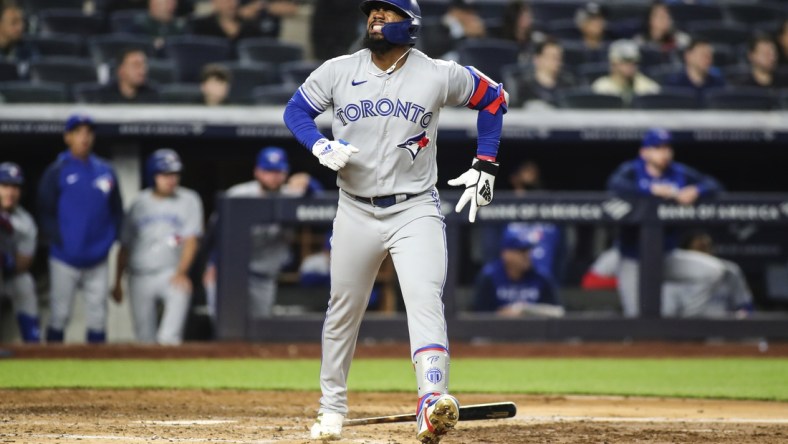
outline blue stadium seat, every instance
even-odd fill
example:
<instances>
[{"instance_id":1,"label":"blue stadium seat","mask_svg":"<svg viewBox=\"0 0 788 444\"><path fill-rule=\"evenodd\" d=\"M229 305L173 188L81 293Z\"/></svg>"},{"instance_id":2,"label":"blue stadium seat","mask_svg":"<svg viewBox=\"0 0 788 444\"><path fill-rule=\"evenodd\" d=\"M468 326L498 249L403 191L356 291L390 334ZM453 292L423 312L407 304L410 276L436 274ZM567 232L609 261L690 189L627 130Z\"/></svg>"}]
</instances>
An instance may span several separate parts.
<instances>
[{"instance_id":1,"label":"blue stadium seat","mask_svg":"<svg viewBox=\"0 0 788 444\"><path fill-rule=\"evenodd\" d=\"M53 34L44 36L31 36L26 39L31 45L39 56L47 57L50 56L61 56L80 57L84 55L84 42L83 38L77 35L69 34Z\"/></svg>"},{"instance_id":2,"label":"blue stadium seat","mask_svg":"<svg viewBox=\"0 0 788 444\"><path fill-rule=\"evenodd\" d=\"M0 61L0 82L15 81L20 79L18 66L15 63L11 62Z\"/></svg>"},{"instance_id":3,"label":"blue stadium seat","mask_svg":"<svg viewBox=\"0 0 788 444\"><path fill-rule=\"evenodd\" d=\"M109 16L109 28L112 33L132 33L135 29L135 24L140 16L147 12L143 10L122 10L113 12Z\"/></svg>"},{"instance_id":4,"label":"blue stadium seat","mask_svg":"<svg viewBox=\"0 0 788 444\"><path fill-rule=\"evenodd\" d=\"M781 108L784 110L788 110L788 91L783 91L780 95L780 100Z\"/></svg>"},{"instance_id":5,"label":"blue stadium seat","mask_svg":"<svg viewBox=\"0 0 788 444\"><path fill-rule=\"evenodd\" d=\"M98 64L114 62L117 57L126 49L131 48L139 49L145 52L149 58L153 56L155 52L153 46L148 38L144 37L116 34L111 34L107 35L95 36L89 39L88 44L91 57L94 63Z\"/></svg>"},{"instance_id":6,"label":"blue stadium seat","mask_svg":"<svg viewBox=\"0 0 788 444\"><path fill-rule=\"evenodd\" d=\"M79 83L72 86L72 94L76 102L81 103L101 103L99 92L104 86L100 84L90 82L92 83Z\"/></svg>"},{"instance_id":7,"label":"blue stadium seat","mask_svg":"<svg viewBox=\"0 0 788 444\"><path fill-rule=\"evenodd\" d=\"M105 22L103 17L97 14L91 15L86 15L77 10L61 9L44 10L38 15L40 32L45 35L61 33L68 34L72 34L86 37L103 33L105 29Z\"/></svg>"},{"instance_id":8,"label":"blue stadium seat","mask_svg":"<svg viewBox=\"0 0 788 444\"><path fill-rule=\"evenodd\" d=\"M788 7L787 9L784 1L782 5L774 4L738 4L734 3L726 6L726 9L731 19L736 22L751 25L757 25L761 23L776 21L781 21L788 17Z\"/></svg>"},{"instance_id":9,"label":"blue stadium seat","mask_svg":"<svg viewBox=\"0 0 788 444\"><path fill-rule=\"evenodd\" d=\"M199 84L186 84L174 83L176 84L163 85L159 87L159 95L161 103L176 104L190 104L194 105L202 103L202 95Z\"/></svg>"},{"instance_id":10,"label":"blue stadium seat","mask_svg":"<svg viewBox=\"0 0 788 444\"><path fill-rule=\"evenodd\" d=\"M321 62L305 61L298 61L294 62L289 62L281 64L279 68L280 77L285 84L300 86L308 77L312 72L320 66Z\"/></svg>"},{"instance_id":11,"label":"blue stadium seat","mask_svg":"<svg viewBox=\"0 0 788 444\"><path fill-rule=\"evenodd\" d=\"M637 109L652 110L688 110L700 108L695 92L681 88L662 87L660 92L656 94L642 95L634 97L630 107Z\"/></svg>"},{"instance_id":12,"label":"blue stadium seat","mask_svg":"<svg viewBox=\"0 0 788 444\"><path fill-rule=\"evenodd\" d=\"M582 83L590 85L596 80L601 77L608 75L610 71L610 64L606 62L600 62L596 63L584 63L577 67L576 71Z\"/></svg>"},{"instance_id":13,"label":"blue stadium seat","mask_svg":"<svg viewBox=\"0 0 788 444\"><path fill-rule=\"evenodd\" d=\"M707 92L705 96L705 103L707 109L750 111L768 111L776 109L780 106L778 97L771 91L767 89L753 88L725 88L727 89L712 90Z\"/></svg>"},{"instance_id":14,"label":"blue stadium seat","mask_svg":"<svg viewBox=\"0 0 788 444\"><path fill-rule=\"evenodd\" d=\"M734 47L722 44L714 44L713 65L722 69L723 68L738 65L745 64L746 62L743 55Z\"/></svg>"},{"instance_id":15,"label":"blue stadium seat","mask_svg":"<svg viewBox=\"0 0 788 444\"><path fill-rule=\"evenodd\" d=\"M584 87L567 89L561 93L560 108L589 109L621 109L624 105L622 98L618 96L596 94L590 88Z\"/></svg>"},{"instance_id":16,"label":"blue stadium seat","mask_svg":"<svg viewBox=\"0 0 788 444\"><path fill-rule=\"evenodd\" d=\"M576 11L583 3L579 1L575 3L563 2L557 2L553 0L541 0L537 1L534 1L531 6L535 23L548 23L555 20L573 19Z\"/></svg>"},{"instance_id":17,"label":"blue stadium seat","mask_svg":"<svg viewBox=\"0 0 788 444\"><path fill-rule=\"evenodd\" d=\"M77 83L98 82L97 70L93 64L88 60L70 57L50 57L40 59L30 63L30 78L35 82L54 82L63 83L71 85Z\"/></svg>"},{"instance_id":18,"label":"blue stadium seat","mask_svg":"<svg viewBox=\"0 0 788 444\"><path fill-rule=\"evenodd\" d=\"M238 52L240 61L244 63L256 63L260 62L275 63L282 63L303 60L303 49L300 45L283 42L272 38L251 38L241 40L238 44Z\"/></svg>"},{"instance_id":19,"label":"blue stadium seat","mask_svg":"<svg viewBox=\"0 0 788 444\"><path fill-rule=\"evenodd\" d=\"M518 45L514 42L506 40L494 39L476 39L464 41L457 49L459 60L459 64L467 66L473 66L481 71L497 82L500 82L502 77L502 67L514 63L518 62L519 49Z\"/></svg>"},{"instance_id":20,"label":"blue stadium seat","mask_svg":"<svg viewBox=\"0 0 788 444\"><path fill-rule=\"evenodd\" d=\"M581 64L596 62L607 62L608 58L607 49L593 50L587 50L581 41L574 40L572 41L561 41L563 49L563 57L565 69L574 70L578 68Z\"/></svg>"},{"instance_id":21,"label":"blue stadium seat","mask_svg":"<svg viewBox=\"0 0 788 444\"><path fill-rule=\"evenodd\" d=\"M7 103L66 103L68 95L65 85L58 83L40 82L34 83L18 81L16 82L0 82L0 97Z\"/></svg>"},{"instance_id":22,"label":"blue stadium seat","mask_svg":"<svg viewBox=\"0 0 788 444\"><path fill-rule=\"evenodd\" d=\"M165 55L174 61L176 69L176 76L179 82L188 83L195 83L199 81L200 72L203 66L210 63L234 61L231 45L226 39L201 36L180 36L167 39L165 46Z\"/></svg>"},{"instance_id":23,"label":"blue stadium seat","mask_svg":"<svg viewBox=\"0 0 788 444\"><path fill-rule=\"evenodd\" d=\"M295 88L287 85L268 85L254 88L252 94L255 104L260 105L277 105L282 106L286 105L295 92Z\"/></svg>"},{"instance_id":24,"label":"blue stadium seat","mask_svg":"<svg viewBox=\"0 0 788 444\"><path fill-rule=\"evenodd\" d=\"M269 85L278 83L279 79L279 74L275 65L267 63L243 64L238 62L220 64L230 72L231 78L230 101L234 103L246 103L250 104L253 102L252 93L253 89L259 86Z\"/></svg>"},{"instance_id":25,"label":"blue stadium seat","mask_svg":"<svg viewBox=\"0 0 788 444\"><path fill-rule=\"evenodd\" d=\"M446 0L423 0L418 2L422 13L422 18L432 18L441 17L446 11L450 2Z\"/></svg>"},{"instance_id":26,"label":"blue stadium seat","mask_svg":"<svg viewBox=\"0 0 788 444\"><path fill-rule=\"evenodd\" d=\"M66 9L78 11L83 11L85 0L23 0L22 4L27 13L35 15L44 10L51 9Z\"/></svg>"},{"instance_id":27,"label":"blue stadium seat","mask_svg":"<svg viewBox=\"0 0 788 444\"><path fill-rule=\"evenodd\" d=\"M148 58L148 78L158 84L167 84L176 83L177 79L174 61L165 59L164 60L160 59Z\"/></svg>"},{"instance_id":28,"label":"blue stadium seat","mask_svg":"<svg viewBox=\"0 0 788 444\"><path fill-rule=\"evenodd\" d=\"M724 14L721 6L714 4L680 4L676 3L669 6L672 18L681 30L689 22L705 20L720 22L724 21Z\"/></svg>"},{"instance_id":29,"label":"blue stadium seat","mask_svg":"<svg viewBox=\"0 0 788 444\"><path fill-rule=\"evenodd\" d=\"M746 44L752 36L753 30L746 25L736 24L729 24L708 20L691 22L687 27L688 32L695 37L703 39L715 44L723 44L732 46Z\"/></svg>"}]
</instances>

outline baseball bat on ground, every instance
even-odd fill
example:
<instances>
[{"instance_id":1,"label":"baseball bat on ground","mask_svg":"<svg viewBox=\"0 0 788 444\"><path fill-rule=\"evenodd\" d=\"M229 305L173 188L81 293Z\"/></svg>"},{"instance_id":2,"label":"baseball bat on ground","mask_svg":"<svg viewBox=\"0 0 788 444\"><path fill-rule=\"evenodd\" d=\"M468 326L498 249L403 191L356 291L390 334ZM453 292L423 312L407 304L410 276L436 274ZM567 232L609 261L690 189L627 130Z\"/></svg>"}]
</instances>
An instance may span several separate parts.
<instances>
[{"instance_id":1,"label":"baseball bat on ground","mask_svg":"<svg viewBox=\"0 0 788 444\"><path fill-rule=\"evenodd\" d=\"M499 403L493 403L470 405L460 407L460 421L466 421L492 419L504 419L516 416L517 407L513 402L501 402ZM352 426L416 421L417 414L402 414L400 415L393 415L376 417L353 419L348 419L344 421L344 426Z\"/></svg>"}]
</instances>

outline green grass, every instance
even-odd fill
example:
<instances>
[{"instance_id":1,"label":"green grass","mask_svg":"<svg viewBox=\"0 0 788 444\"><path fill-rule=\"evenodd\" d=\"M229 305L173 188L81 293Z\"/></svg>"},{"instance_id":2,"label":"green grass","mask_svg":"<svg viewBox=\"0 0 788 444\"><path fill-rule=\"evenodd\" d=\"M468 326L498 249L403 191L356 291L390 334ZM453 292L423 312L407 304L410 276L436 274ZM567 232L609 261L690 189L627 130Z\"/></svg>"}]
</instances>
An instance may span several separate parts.
<instances>
[{"instance_id":1,"label":"green grass","mask_svg":"<svg viewBox=\"0 0 788 444\"><path fill-rule=\"evenodd\" d=\"M457 359L452 362L451 387L454 392L623 395L776 400L788 402L788 359L720 358L713 359ZM0 388L171 388L289 390L318 390L319 361L315 360L204 360L0 360ZM379 360L355 360L349 382L352 391L412 391L415 385L412 369L408 360L383 359Z\"/></svg>"}]
</instances>

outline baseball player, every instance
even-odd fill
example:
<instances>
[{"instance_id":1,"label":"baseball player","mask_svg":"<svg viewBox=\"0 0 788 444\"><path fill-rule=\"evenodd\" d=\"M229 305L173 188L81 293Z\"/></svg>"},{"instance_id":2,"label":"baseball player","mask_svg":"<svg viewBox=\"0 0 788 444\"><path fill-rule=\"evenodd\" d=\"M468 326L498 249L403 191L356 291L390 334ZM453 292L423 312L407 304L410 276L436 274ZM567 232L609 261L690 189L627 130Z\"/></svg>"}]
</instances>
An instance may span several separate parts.
<instances>
[{"instance_id":1,"label":"baseball player","mask_svg":"<svg viewBox=\"0 0 788 444\"><path fill-rule=\"evenodd\" d=\"M33 279L29 271L34 258L37 242L37 227L31 215L19 205L21 188L24 183L24 175L22 170L17 164L10 162L0 163L0 264L2 271L0 282L0 296L5 295L11 297L22 339L26 342L36 343L40 341L40 333L37 298Z\"/></svg>"},{"instance_id":2,"label":"baseball player","mask_svg":"<svg viewBox=\"0 0 788 444\"><path fill-rule=\"evenodd\" d=\"M436 137L441 107L463 105L478 111L478 149L470 169L448 184L466 188L455 208L457 212L470 203L469 221L474 222L478 207L491 203L497 169L496 156L508 97L503 88L473 67L464 67L452 62L431 59L413 47L418 37L421 20L419 6L415 0L363 0L359 6L367 18L363 50L327 61L312 73L290 100L284 114L285 123L301 144L310 149L322 165L338 172L339 204L333 226L330 299L322 334L321 399L317 420L310 431L313 439L339 439L343 420L347 413L347 379L359 328L376 274L384 258L390 254L397 272L407 310L412 357L418 386L417 439L424 443L436 443L457 423L459 404L449 393L449 350L442 300L446 269L445 229L437 190ZM332 141L319 132L313 119L328 109L333 114Z\"/></svg>"},{"instance_id":3,"label":"baseball player","mask_svg":"<svg viewBox=\"0 0 788 444\"><path fill-rule=\"evenodd\" d=\"M109 251L119 234L123 216L123 207L115 171L107 161L91 153L95 137L93 119L87 115L75 114L66 120L64 137L68 150L62 152L43 174L38 191L38 202L41 232L49 244L50 300L50 315L46 338L48 342L63 342L64 330L70 318L75 292L81 288L85 301L88 343L102 343L106 341L107 298L109 294L109 280L107 260Z\"/></svg>"},{"instance_id":4,"label":"baseball player","mask_svg":"<svg viewBox=\"0 0 788 444\"><path fill-rule=\"evenodd\" d=\"M655 128L646 132L641 145L639 158L623 163L608 180L608 189L621 196L636 197L648 197L674 201L683 205L691 205L700 198L713 196L723 189L716 180L693 169L686 165L673 161L672 136L667 130ZM677 232L673 229L667 229L664 238L664 279L668 282L676 282L696 284L686 287L692 289L687 299L693 301L693 307L685 307L685 315L692 316L712 298L714 290L721 282L725 274L725 266L719 259L700 252L678 249ZM621 255L617 276L619 293L624 316L635 317L639 315L639 293L638 234L637 227L623 227L616 242Z\"/></svg>"},{"instance_id":5,"label":"baseball player","mask_svg":"<svg viewBox=\"0 0 788 444\"><path fill-rule=\"evenodd\" d=\"M290 243L293 233L279 224L260 224L252 227L252 255L249 267L250 318L255 319L271 317L276 298L278 278L281 269L290 259ZM321 185L305 173L297 173L288 177L290 168L287 155L282 148L272 146L261 149L257 157L253 180L235 185L226 192L227 197L250 197L254 198L287 197L294 198L321 191ZM215 307L216 264L211 260L203 277L209 301L209 307Z\"/></svg>"},{"instance_id":6,"label":"baseball player","mask_svg":"<svg viewBox=\"0 0 788 444\"><path fill-rule=\"evenodd\" d=\"M130 298L136 336L139 342L175 345L182 343L184 327L190 305L192 283L187 274L194 258L203 229L203 212L202 203L197 193L179 185L182 163L177 153L170 149L158 149L148 159L146 165L146 178L151 186L140 193L126 214L121 235L121 246L118 256L113 298L118 303L122 302L123 295L121 282L124 271L128 269ZM157 329L157 300L163 303L163 312Z\"/></svg>"}]
</instances>

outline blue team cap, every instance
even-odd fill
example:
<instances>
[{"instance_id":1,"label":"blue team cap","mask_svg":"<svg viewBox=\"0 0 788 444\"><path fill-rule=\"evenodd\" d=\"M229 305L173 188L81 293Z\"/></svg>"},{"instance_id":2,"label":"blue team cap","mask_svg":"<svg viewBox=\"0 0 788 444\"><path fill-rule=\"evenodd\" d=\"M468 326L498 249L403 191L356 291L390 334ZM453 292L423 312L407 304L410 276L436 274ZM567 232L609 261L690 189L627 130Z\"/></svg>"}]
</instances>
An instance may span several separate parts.
<instances>
[{"instance_id":1,"label":"blue team cap","mask_svg":"<svg viewBox=\"0 0 788 444\"><path fill-rule=\"evenodd\" d=\"M92 118L92 117L86 114L72 114L67 120L64 128L65 132L69 132L82 125L86 125L92 128L96 127Z\"/></svg>"},{"instance_id":2,"label":"blue team cap","mask_svg":"<svg viewBox=\"0 0 788 444\"><path fill-rule=\"evenodd\" d=\"M22 169L16 163L10 162L4 162L0 164L0 184L10 185L14 185L21 186L24 182L24 175Z\"/></svg>"},{"instance_id":3,"label":"blue team cap","mask_svg":"<svg viewBox=\"0 0 788 444\"><path fill-rule=\"evenodd\" d=\"M531 250L535 245L529 240L529 231L524 229L509 225L504 231L501 243L501 249Z\"/></svg>"},{"instance_id":4,"label":"blue team cap","mask_svg":"<svg viewBox=\"0 0 788 444\"><path fill-rule=\"evenodd\" d=\"M662 128L652 128L647 131L643 138L641 147L656 147L666 145L672 145L672 135L666 130Z\"/></svg>"},{"instance_id":5,"label":"blue team cap","mask_svg":"<svg viewBox=\"0 0 788 444\"><path fill-rule=\"evenodd\" d=\"M289 171L289 165L287 156L285 152L282 148L272 146L264 148L259 152L257 159L257 167L263 170L270 171Z\"/></svg>"}]
</instances>

